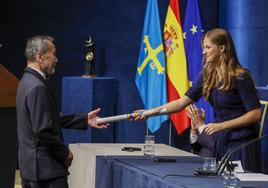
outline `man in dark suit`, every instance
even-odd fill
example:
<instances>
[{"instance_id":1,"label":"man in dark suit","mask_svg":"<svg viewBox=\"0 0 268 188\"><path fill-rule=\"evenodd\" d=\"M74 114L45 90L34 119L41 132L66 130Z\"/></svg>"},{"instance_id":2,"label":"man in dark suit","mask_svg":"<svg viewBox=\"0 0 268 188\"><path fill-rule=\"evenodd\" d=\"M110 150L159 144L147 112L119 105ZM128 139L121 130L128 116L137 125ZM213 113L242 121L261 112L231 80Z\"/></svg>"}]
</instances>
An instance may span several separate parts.
<instances>
[{"instance_id":1,"label":"man in dark suit","mask_svg":"<svg viewBox=\"0 0 268 188\"><path fill-rule=\"evenodd\" d=\"M206 125L205 124L205 113L204 109L199 109L194 105L190 105L188 111L188 115L191 120L190 140L190 143L192 147L194 153L203 157L212 157L213 155L214 143L215 145L214 136L212 135L208 135L203 131Z\"/></svg>"},{"instance_id":2,"label":"man in dark suit","mask_svg":"<svg viewBox=\"0 0 268 188\"><path fill-rule=\"evenodd\" d=\"M61 133L61 128L69 128L86 129L88 125L95 128L106 128L108 124L100 125L96 124L97 113L101 110L98 109L87 114L77 114L60 117L56 102L46 79L47 76L55 73L55 67L57 62L56 51L53 38L48 36L36 36L29 39L26 46L25 54L27 62L27 66L24 74L19 84L17 95L17 125L19 148L19 164L22 180L22 184L24 188L68 188L67 180L68 168L71 164L72 160L72 154L66 145L64 145Z\"/></svg>"}]
</instances>

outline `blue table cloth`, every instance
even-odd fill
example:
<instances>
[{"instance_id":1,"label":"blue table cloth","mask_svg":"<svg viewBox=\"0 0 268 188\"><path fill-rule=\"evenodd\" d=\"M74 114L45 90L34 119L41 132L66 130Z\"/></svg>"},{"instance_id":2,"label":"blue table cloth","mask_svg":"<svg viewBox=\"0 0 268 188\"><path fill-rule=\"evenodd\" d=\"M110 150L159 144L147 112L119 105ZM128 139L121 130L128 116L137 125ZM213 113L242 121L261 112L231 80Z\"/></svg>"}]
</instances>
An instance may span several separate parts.
<instances>
[{"instance_id":1,"label":"blue table cloth","mask_svg":"<svg viewBox=\"0 0 268 188\"><path fill-rule=\"evenodd\" d=\"M202 158L198 157L172 157L176 159L176 162L156 162L152 160L145 159L144 157L124 157L98 156L96 163L96 188L107 188L105 187L114 188L161 188L198 188L202 187L207 188L219 188L224 187L223 182L223 177L201 177L193 175L194 170L201 167L203 162ZM249 187L268 188L268 182L242 182L238 181L237 185L241 187Z\"/></svg>"}]
</instances>

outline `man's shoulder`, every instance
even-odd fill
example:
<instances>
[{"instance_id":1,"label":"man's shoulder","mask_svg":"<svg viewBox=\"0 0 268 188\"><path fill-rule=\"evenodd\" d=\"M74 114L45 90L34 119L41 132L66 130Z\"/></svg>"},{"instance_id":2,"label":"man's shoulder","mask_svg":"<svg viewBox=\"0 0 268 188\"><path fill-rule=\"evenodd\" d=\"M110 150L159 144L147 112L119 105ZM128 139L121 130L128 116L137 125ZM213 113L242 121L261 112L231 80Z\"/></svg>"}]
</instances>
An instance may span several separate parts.
<instances>
[{"instance_id":1,"label":"man's shoulder","mask_svg":"<svg viewBox=\"0 0 268 188\"><path fill-rule=\"evenodd\" d=\"M29 84L45 85L43 81L35 75L34 74L24 73L24 74L20 82L22 83Z\"/></svg>"},{"instance_id":2,"label":"man's shoulder","mask_svg":"<svg viewBox=\"0 0 268 188\"><path fill-rule=\"evenodd\" d=\"M43 87L47 88L46 84L39 79L39 78L34 75L25 73L20 81L19 86L19 90L21 89L30 91L35 89L38 88Z\"/></svg>"}]
</instances>

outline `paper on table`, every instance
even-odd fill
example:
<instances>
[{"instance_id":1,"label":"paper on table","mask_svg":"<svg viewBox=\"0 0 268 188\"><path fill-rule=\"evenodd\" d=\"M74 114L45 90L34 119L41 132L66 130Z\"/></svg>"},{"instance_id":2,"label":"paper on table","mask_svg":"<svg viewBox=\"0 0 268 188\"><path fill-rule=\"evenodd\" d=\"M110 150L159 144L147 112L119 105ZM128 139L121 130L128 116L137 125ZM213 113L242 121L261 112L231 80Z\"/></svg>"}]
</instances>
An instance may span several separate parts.
<instances>
[{"instance_id":1,"label":"paper on table","mask_svg":"<svg viewBox=\"0 0 268 188\"><path fill-rule=\"evenodd\" d=\"M268 181L268 175L267 175L260 173L237 173L236 176L240 181Z\"/></svg>"}]
</instances>

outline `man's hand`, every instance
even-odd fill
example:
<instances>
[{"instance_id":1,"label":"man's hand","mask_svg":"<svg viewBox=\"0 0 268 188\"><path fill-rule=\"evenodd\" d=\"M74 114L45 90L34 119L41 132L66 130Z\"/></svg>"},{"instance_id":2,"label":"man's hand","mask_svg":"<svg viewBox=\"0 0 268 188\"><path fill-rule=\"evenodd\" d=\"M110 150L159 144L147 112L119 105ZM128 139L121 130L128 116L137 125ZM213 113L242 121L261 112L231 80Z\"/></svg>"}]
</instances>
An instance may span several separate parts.
<instances>
[{"instance_id":1,"label":"man's hand","mask_svg":"<svg viewBox=\"0 0 268 188\"><path fill-rule=\"evenodd\" d=\"M100 108L97 109L88 113L88 125L93 128L104 129L102 128L106 128L110 125L108 123L97 125L97 123L96 119L99 118L97 115L100 111Z\"/></svg>"},{"instance_id":2,"label":"man's hand","mask_svg":"<svg viewBox=\"0 0 268 188\"><path fill-rule=\"evenodd\" d=\"M66 162L67 166L70 167L72 163L73 159L73 155L69 148L68 149L68 154Z\"/></svg>"}]
</instances>

